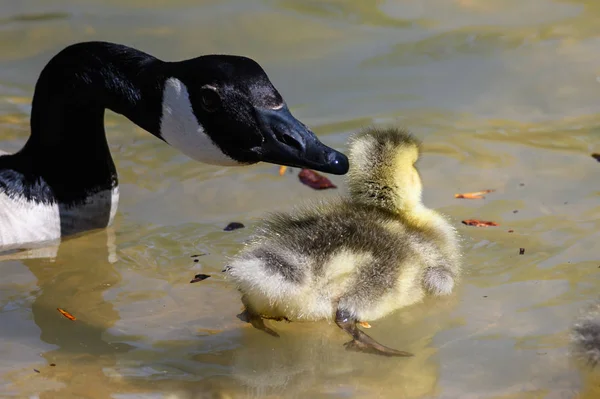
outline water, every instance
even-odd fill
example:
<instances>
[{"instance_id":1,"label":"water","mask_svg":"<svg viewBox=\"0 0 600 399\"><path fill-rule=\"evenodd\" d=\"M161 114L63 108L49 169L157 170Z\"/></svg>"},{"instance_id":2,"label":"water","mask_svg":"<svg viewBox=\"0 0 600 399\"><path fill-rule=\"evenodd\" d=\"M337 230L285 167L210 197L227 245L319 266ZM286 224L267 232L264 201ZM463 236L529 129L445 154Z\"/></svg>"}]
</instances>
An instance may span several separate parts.
<instances>
[{"instance_id":1,"label":"water","mask_svg":"<svg viewBox=\"0 0 600 399\"><path fill-rule=\"evenodd\" d=\"M297 182L296 172L279 177L276 166L264 164L245 168L221 168L194 163L116 114L107 113L108 140L122 181L119 212L113 228L71 239L28 260L8 254L0 264L0 397L87 398L235 398L313 397L318 398L597 398L600 378L573 363L568 356L568 329L580 309L597 294L600 259L596 246L600 238L599 165L589 154L600 151L599 133L600 83L600 5L593 1L507 0L340 1L274 0L191 1L89 0L25 0L0 4L0 149L16 151L27 139L30 98L37 75L50 56L74 41L102 39L131 45L164 59L183 59L214 52L249 55L261 63L296 115L315 130L326 144L345 149L348 135L371 122L406 126L426 142L420 167L425 185L425 203L451 216L464 239L466 274L457 292L446 300L430 300L375 323L369 332L384 344L417 354L411 359L387 359L342 351L346 337L331 323L278 323L279 341L252 329L234 317L242 307L237 293L219 273L226 259L240 248L260 216L268 210L287 209L301 200L337 195L333 192L315 192ZM497 189L484 200L455 200L453 194L490 188ZM497 221L497 228L468 228L459 222L470 217ZM221 231L231 221L243 222L248 228L230 232ZM201 283L188 284L196 272L214 275ZM78 317L74 322L58 314L58 306ZM191 254L209 253L194 263ZM331 177L345 191L343 178Z\"/></svg>"}]
</instances>

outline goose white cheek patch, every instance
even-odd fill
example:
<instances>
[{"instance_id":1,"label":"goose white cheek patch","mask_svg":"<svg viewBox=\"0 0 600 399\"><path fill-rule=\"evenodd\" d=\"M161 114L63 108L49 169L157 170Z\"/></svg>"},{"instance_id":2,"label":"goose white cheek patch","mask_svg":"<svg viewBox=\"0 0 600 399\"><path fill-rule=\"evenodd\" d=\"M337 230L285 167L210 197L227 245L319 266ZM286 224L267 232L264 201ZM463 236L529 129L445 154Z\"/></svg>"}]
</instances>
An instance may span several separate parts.
<instances>
[{"instance_id":1,"label":"goose white cheek patch","mask_svg":"<svg viewBox=\"0 0 600 399\"><path fill-rule=\"evenodd\" d=\"M198 121L193 111L186 86L179 80L175 78L168 78L165 83L163 94L161 123L160 130L161 135L166 142L194 160L210 164L229 166L239 165L240 163L223 153L221 149L212 141Z\"/></svg>"}]
</instances>

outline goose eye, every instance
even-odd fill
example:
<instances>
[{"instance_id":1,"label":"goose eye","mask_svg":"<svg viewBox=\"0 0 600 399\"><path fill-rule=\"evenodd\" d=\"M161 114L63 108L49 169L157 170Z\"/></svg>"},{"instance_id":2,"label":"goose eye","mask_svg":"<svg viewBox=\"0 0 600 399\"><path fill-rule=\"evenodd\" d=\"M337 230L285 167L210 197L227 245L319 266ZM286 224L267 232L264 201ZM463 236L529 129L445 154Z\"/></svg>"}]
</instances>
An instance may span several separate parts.
<instances>
[{"instance_id":1,"label":"goose eye","mask_svg":"<svg viewBox=\"0 0 600 399\"><path fill-rule=\"evenodd\" d=\"M215 112L220 106L220 98L217 92L216 88L209 86L203 86L201 93L201 102L202 108L208 112Z\"/></svg>"}]
</instances>

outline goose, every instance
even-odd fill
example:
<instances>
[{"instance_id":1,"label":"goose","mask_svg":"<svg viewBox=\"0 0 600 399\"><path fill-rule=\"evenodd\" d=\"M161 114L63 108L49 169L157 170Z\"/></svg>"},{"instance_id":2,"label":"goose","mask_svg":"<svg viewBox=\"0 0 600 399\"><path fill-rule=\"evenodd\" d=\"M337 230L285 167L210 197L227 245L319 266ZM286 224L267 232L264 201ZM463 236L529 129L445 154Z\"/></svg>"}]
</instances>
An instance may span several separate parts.
<instances>
[{"instance_id":1,"label":"goose","mask_svg":"<svg viewBox=\"0 0 600 399\"><path fill-rule=\"evenodd\" d=\"M204 163L224 166L247 165L262 162L313 169L327 173L344 175L349 169L347 156L323 144L310 129L294 117L260 65L250 58L233 55L207 55L176 62L167 62L134 48L119 44L99 41L72 44L59 51L44 67L35 86L30 121L31 133L24 146L17 153L0 155L0 249L59 240L64 237L89 230L109 226L115 217L119 196L118 176L109 149L104 127L105 108L123 115L136 125L193 159Z\"/></svg>"},{"instance_id":2,"label":"goose","mask_svg":"<svg viewBox=\"0 0 600 399\"><path fill-rule=\"evenodd\" d=\"M441 296L450 294L459 278L461 270L459 238L455 229L443 215L422 204L422 183L415 163L419 157L420 142L404 130L371 128L353 137L350 146L350 170L348 175L349 197L305 204L288 213L273 213L261 223L257 233L244 248L227 263L224 271L240 292L245 309L238 317L275 337L279 334L265 324L264 319L295 321L332 320L353 339L345 344L346 349L388 356L413 356L409 353L381 345L356 325L384 317L392 312L421 301L426 295Z\"/></svg>"}]
</instances>

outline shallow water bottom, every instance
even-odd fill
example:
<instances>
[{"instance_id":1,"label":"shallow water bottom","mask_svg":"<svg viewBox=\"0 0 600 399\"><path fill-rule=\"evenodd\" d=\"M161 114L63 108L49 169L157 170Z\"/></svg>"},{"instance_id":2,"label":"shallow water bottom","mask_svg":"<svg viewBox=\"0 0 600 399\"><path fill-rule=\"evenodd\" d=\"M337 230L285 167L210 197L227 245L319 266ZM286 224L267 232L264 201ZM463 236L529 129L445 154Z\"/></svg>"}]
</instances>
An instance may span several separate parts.
<instances>
[{"instance_id":1,"label":"shallow water bottom","mask_svg":"<svg viewBox=\"0 0 600 399\"><path fill-rule=\"evenodd\" d=\"M456 292L448 298L430 299L371 324L370 335L386 345L416 354L414 358L398 359L348 352L342 346L349 338L332 323L302 323L268 322L281 336L278 340L252 328L235 317L242 310L239 295L220 272L228 256L240 249L263 210L220 217L215 223L156 224L143 229L133 223L87 234L64 242L52 258L2 261L3 274L10 277L1 282L2 325L0 372L3 376L2 392L26 397L44 391L43 397L71 398L196 397L285 397L540 398L590 397L597 393L597 377L572 361L568 352L568 332L575 316L596 293L598 221L598 208L595 202L593 161L582 155L563 153L561 165L570 164L570 172L562 172L564 191L558 194L552 185L562 176L555 157L543 157L545 150L529 148L531 155L499 169L471 175L468 187L493 187L498 190L480 201L452 199L456 186L445 177L453 158L426 152L420 165L426 187L425 200L450 216L463 238L465 274ZM291 174L276 182L311 197L334 196L335 192L317 194L305 188ZM462 225L460 219L483 217L500 222L499 227L479 228ZM255 177L271 185L277 167L261 166ZM231 220L243 221L247 228L225 233L222 228ZM212 275L200 283L188 283L197 272ZM56 308L62 307L77 317L75 322L60 315ZM505 146L504 157L522 148L518 143ZM574 183L568 177L577 170L582 179ZM463 176L470 168L456 166L457 176ZM282 201L284 209L297 201ZM540 176L540 169L553 177Z\"/></svg>"}]
</instances>

